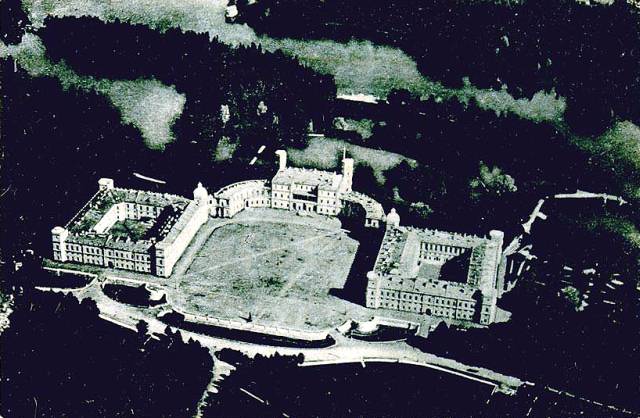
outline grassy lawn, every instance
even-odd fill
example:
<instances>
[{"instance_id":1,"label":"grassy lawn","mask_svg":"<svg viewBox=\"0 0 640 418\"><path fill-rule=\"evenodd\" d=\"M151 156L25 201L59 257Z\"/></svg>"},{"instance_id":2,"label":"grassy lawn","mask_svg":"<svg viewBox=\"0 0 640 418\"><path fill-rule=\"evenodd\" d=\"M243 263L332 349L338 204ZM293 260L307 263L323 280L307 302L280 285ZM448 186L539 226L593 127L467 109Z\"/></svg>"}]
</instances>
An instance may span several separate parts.
<instances>
[{"instance_id":1,"label":"grassy lawn","mask_svg":"<svg viewBox=\"0 0 640 418\"><path fill-rule=\"evenodd\" d=\"M266 222L242 219L216 229L201 248L185 274L179 278L177 303L190 312L232 319L247 318L250 314L255 322L299 328L324 328L339 324L347 318L352 310L366 311L366 309L329 295L330 289L343 287L357 249L358 243L335 226L303 223L294 213L286 213L295 223L288 223L279 212L278 217ZM265 211L265 219L269 212Z\"/></svg>"},{"instance_id":2,"label":"grassy lawn","mask_svg":"<svg viewBox=\"0 0 640 418\"><path fill-rule=\"evenodd\" d=\"M16 60L17 64L33 77L49 77L56 78L60 83L63 89L76 89L82 91L94 91L105 96L121 114L122 122L139 129L147 146L152 149L163 149L166 144L174 140L172 129L173 124L182 113L186 99L184 95L177 92L173 86L167 86L156 80L117 80L97 79L93 77L80 75L76 73L64 63L52 63L46 55L45 47L39 37L33 34L26 34L20 44L7 46L0 42L0 59L11 57Z\"/></svg>"},{"instance_id":3,"label":"grassy lawn","mask_svg":"<svg viewBox=\"0 0 640 418\"><path fill-rule=\"evenodd\" d=\"M273 39L267 36L259 36L247 25L225 23L224 12L227 0L184 0L179 2L170 0L123 0L106 2L98 0L25 0L24 5L35 27L42 25L46 16L91 16L106 21L120 20L124 22L143 24L160 31L173 27L198 33L205 33L221 42L234 46L256 44L269 51L281 51L286 55L296 57L305 65L320 73L333 75L339 94L365 93L384 98L394 89L403 88L425 98L429 96L445 99L455 96L464 101L475 98L482 108L500 113L511 112L521 117L539 121L561 119L565 109L565 100L554 93L540 92L530 99L516 99L506 92L480 89L469 84L460 89L451 89L422 75L413 59L401 49L378 45L368 41L337 42L330 40Z\"/></svg>"},{"instance_id":4,"label":"grassy lawn","mask_svg":"<svg viewBox=\"0 0 640 418\"><path fill-rule=\"evenodd\" d=\"M385 182L384 172L396 166L405 160L411 164L415 164L415 160L409 159L399 154L387 151L350 144L351 143L338 139L313 137L309 139L309 144L306 148L302 150L290 148L288 151L289 156L293 164L297 166L314 167L325 170L340 171L340 158L342 158L342 152L344 148L349 156L353 158L358 165L369 165L373 170L377 180L381 184Z\"/></svg>"}]
</instances>

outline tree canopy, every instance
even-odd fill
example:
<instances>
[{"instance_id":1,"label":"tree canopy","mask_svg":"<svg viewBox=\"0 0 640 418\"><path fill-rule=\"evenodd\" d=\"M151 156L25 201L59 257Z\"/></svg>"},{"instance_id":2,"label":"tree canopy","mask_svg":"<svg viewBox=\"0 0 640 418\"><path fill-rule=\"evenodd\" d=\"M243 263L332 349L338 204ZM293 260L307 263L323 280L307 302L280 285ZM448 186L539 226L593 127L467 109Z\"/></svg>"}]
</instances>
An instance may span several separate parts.
<instances>
[{"instance_id":1,"label":"tree canopy","mask_svg":"<svg viewBox=\"0 0 640 418\"><path fill-rule=\"evenodd\" d=\"M27 416L46 417L59 416L92 417L136 416L176 417L193 416L197 404L212 376L213 361L208 351L195 342L184 343L181 336L170 332L156 339L146 335L146 324L139 324L138 334L100 319L95 303L87 299L80 303L73 297L27 290L16 298L14 310L10 317L11 326L0 335L0 346L2 350L2 396L1 408L3 416Z\"/></svg>"}]
</instances>

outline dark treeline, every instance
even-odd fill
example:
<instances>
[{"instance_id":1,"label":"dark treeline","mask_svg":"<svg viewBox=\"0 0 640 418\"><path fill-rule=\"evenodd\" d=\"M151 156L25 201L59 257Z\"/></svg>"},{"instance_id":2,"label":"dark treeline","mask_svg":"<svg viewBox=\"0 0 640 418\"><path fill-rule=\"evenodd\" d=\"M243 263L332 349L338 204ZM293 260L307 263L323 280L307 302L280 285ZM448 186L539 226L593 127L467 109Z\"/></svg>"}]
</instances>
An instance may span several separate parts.
<instances>
[{"instance_id":1,"label":"dark treeline","mask_svg":"<svg viewBox=\"0 0 640 418\"><path fill-rule=\"evenodd\" d=\"M368 363L364 369L359 363L317 367L298 367L296 358L278 356L267 358L257 356L254 360L230 350L222 350L217 356L222 360L233 364L236 368L220 385L218 393L210 398L204 417L228 416L241 417L280 416L284 413L290 416L321 417L330 416L365 416L388 417L411 416L450 417L521 417L526 415L530 407L535 403L534 413L530 417L573 417L578 415L621 417L606 408L587 404L572 398L559 396L540 387L522 387L515 396L491 392L491 387L438 371L408 365Z\"/></svg>"},{"instance_id":2,"label":"dark treeline","mask_svg":"<svg viewBox=\"0 0 640 418\"><path fill-rule=\"evenodd\" d=\"M132 25L119 22L105 23L93 18L50 18L39 32L47 48L47 53L54 61L63 60L79 73L111 79L155 78L185 94L187 98L184 112L174 129L179 141L203 141L215 145L222 135L251 146L244 150L248 155L255 152L255 147L267 142L294 145L304 145L308 124L312 119L318 127L329 110L336 92L333 78L318 74L279 52L266 52L254 45L234 48L210 39L207 35L171 29L161 33L142 25ZM224 123L220 105L229 106L229 120Z\"/></svg>"},{"instance_id":3,"label":"dark treeline","mask_svg":"<svg viewBox=\"0 0 640 418\"><path fill-rule=\"evenodd\" d=\"M550 217L545 221L537 220L532 236L533 252L539 257L513 290L500 300L499 306L513 313L510 322L491 325L488 330L479 329L460 332L442 327L436 329L422 345L426 351L456 359L465 363L486 367L533 382L538 386L548 386L568 391L577 395L640 412L640 404L637 392L640 382L639 372L640 352L637 348L637 342L640 337L640 305L635 288L638 275L638 250L630 247L619 235L602 227L599 220L617 211L612 208L603 209L601 202L577 204L573 202L548 203L542 209ZM590 292L583 311L576 311L576 304L563 295L563 290L569 283L581 293ZM615 272L623 286L607 287ZM595 267L596 273L592 276L581 275L581 270ZM563 265L574 268L574 274L563 270ZM612 306L603 300L615 301Z\"/></svg>"},{"instance_id":4,"label":"dark treeline","mask_svg":"<svg viewBox=\"0 0 640 418\"><path fill-rule=\"evenodd\" d=\"M572 192L579 188L587 190L607 190L613 193L624 193L625 183L617 173L596 164L589 154L579 149L567 132L547 123L538 123L510 115L500 115L480 109L473 101L467 105L454 100L442 103L418 100L405 91L393 91L389 97L384 122L375 125L372 136L362 142L365 146L393 151L417 160L417 166L404 162L385 173L387 188L380 187L366 169L359 169L354 179L356 187L379 198L387 207L391 204L399 205L398 197L405 201L405 206L400 213L408 223L420 223L423 216L416 202L427 204L426 217L432 226L485 233L490 228L510 228L522 217L528 214L539 198L564 191ZM497 180L503 179L505 174L512 177L517 187L508 189L484 182L484 187L474 187L473 180L481 177L481 166L500 168L503 175ZM623 180L628 181L631 177L625 175Z\"/></svg>"},{"instance_id":5,"label":"dark treeline","mask_svg":"<svg viewBox=\"0 0 640 418\"><path fill-rule=\"evenodd\" d=\"M210 400L203 417L228 416L241 417L280 416L284 413L290 416L321 417L332 416L375 416L382 417L419 415L436 417L447 416L465 417L470 416L489 416L483 406L492 388L446 374L423 368L394 364L368 364L365 369L359 364L352 364L316 367L299 367L300 358L281 356L248 358L224 349L218 356L221 360L233 363L237 367L221 384L218 393ZM261 398L264 404L246 393L246 392Z\"/></svg>"},{"instance_id":6,"label":"dark treeline","mask_svg":"<svg viewBox=\"0 0 640 418\"><path fill-rule=\"evenodd\" d=\"M587 309L583 312L576 312L571 304L560 297L556 286L543 286L524 280L509 294L505 296L500 304L515 313L507 324L494 324L488 330L470 330L463 332L442 328L433 332L423 346L426 351L522 378L540 385L568 391L577 395L640 412L637 393L639 383L637 341L640 336L636 316L628 313L626 317L609 318L606 304ZM635 306L627 306L630 312Z\"/></svg>"},{"instance_id":7,"label":"dark treeline","mask_svg":"<svg viewBox=\"0 0 640 418\"><path fill-rule=\"evenodd\" d=\"M146 156L142 161L150 162L138 130L120 124L120 116L103 97L91 92L64 91L56 80L45 78L32 78L20 69L13 71L13 62L9 59L2 62L3 87L2 92L3 109L1 113L3 160L1 176L3 197L1 201L2 248L10 254L16 249L35 248L41 254L49 254L48 236L53 225L65 222L97 189L97 178L109 175L121 177L130 170L141 165L136 159Z\"/></svg>"},{"instance_id":8,"label":"dark treeline","mask_svg":"<svg viewBox=\"0 0 640 418\"><path fill-rule=\"evenodd\" d=\"M9 260L12 255L26 248L33 248L40 256L50 256L50 231L53 226L66 223L97 190L97 180L101 177L111 177L121 186L189 195L199 179L212 191L232 180L261 177L264 167L229 162L217 165L217 176L211 174L212 163L206 145L184 141L170 144L164 152L152 151L146 148L138 130L130 126L122 125L120 115L103 96L92 92L71 89L65 92L57 80L49 78L32 78L19 68L14 72L12 59L1 61L3 78L2 99L3 109L1 113L3 165L0 175L0 231L3 259ZM132 172L139 172L166 180L166 187L134 178Z\"/></svg>"},{"instance_id":9,"label":"dark treeline","mask_svg":"<svg viewBox=\"0 0 640 418\"><path fill-rule=\"evenodd\" d=\"M145 285L141 285L136 287L131 286L107 283L103 286L102 291L109 297L119 302L136 306L141 306L148 307L157 305L161 303L166 303L166 298L164 295L161 300L150 300L151 292L146 289Z\"/></svg>"},{"instance_id":10,"label":"dark treeline","mask_svg":"<svg viewBox=\"0 0 640 418\"><path fill-rule=\"evenodd\" d=\"M249 358L243 354L229 349L223 349L215 355L222 360L233 365L236 369L219 384L218 393L208 397L202 416L208 418L229 416L240 417L282 416L282 405L274 399L277 395L281 395L284 388L277 383L284 383L278 378L296 369L303 360L302 355L296 356L283 356L277 353L270 357L265 357L259 354L253 358ZM267 405L248 395L245 391L255 394L267 400ZM295 414L289 416L300 416Z\"/></svg>"},{"instance_id":11,"label":"dark treeline","mask_svg":"<svg viewBox=\"0 0 640 418\"><path fill-rule=\"evenodd\" d=\"M146 324L140 322L138 334L99 319L96 304L88 299L80 303L72 296L26 291L16 296L14 310L10 317L11 325L0 337L2 352L2 378L1 405L2 415L6 417L185 417L194 415L197 404L212 376L213 361L208 351L195 342L184 343L180 334L169 333L158 340L146 336Z\"/></svg>"},{"instance_id":12,"label":"dark treeline","mask_svg":"<svg viewBox=\"0 0 640 418\"><path fill-rule=\"evenodd\" d=\"M469 229L483 234L489 228L506 228L526 213L540 195L582 187L617 192L625 187L615 181L616 177L602 175L603 170L572 145L570 133L551 124L537 123L511 115L502 116L480 109L474 102L464 105L454 100L441 103L430 101L420 102L404 91L391 93L384 113L385 123L376 125L373 134L364 145L394 151L418 160L420 166L413 168L404 164L388 173L388 182L399 190L400 204L392 188L381 189L365 169L360 168L355 180L386 205L405 205L401 212L409 223L420 223L429 213L432 226L447 227L455 221L454 230ZM254 156L257 146L275 144L303 145L306 124L310 119L320 120L328 114L334 91L329 81L279 54L264 53L255 47L232 49L200 35L173 30L162 34L143 26L118 23L106 24L94 19L48 19L47 27L39 31L53 60L64 59L77 71L101 77L120 78L155 77L185 93L187 97L186 109L174 128L179 141L169 147L178 161L193 161L198 172L205 173L218 138L227 137L231 144L244 143L234 152L234 161L244 161ZM479 177L484 164L489 171L496 167L503 173L513 177L517 190L511 191L472 189L471 183ZM251 166L255 173L236 172L224 163L219 166L231 180L240 180L249 175L268 175L271 164ZM229 104L230 118L223 128L220 104ZM258 109L261 99L268 109L263 115ZM316 85L324 86L320 93L311 88ZM291 136L282 131L292 127Z\"/></svg>"},{"instance_id":13,"label":"dark treeline","mask_svg":"<svg viewBox=\"0 0 640 418\"><path fill-rule=\"evenodd\" d=\"M640 93L640 74L636 64L640 53L639 17L636 11L624 1L615 2L612 6L595 5L587 7L572 0L526 1L516 5L491 2L459 1L454 4L437 1L414 2L410 1L300 1L264 0L248 7L240 1L241 18L259 32L278 37L325 38L343 41L356 38L399 47L415 58L421 71L426 75L449 86L461 87L465 76L477 87L499 89L505 86L515 97L530 97L537 91L555 89L568 103L566 119L579 133L601 133L616 117L640 122L640 114L634 102Z\"/></svg>"},{"instance_id":14,"label":"dark treeline","mask_svg":"<svg viewBox=\"0 0 640 418\"><path fill-rule=\"evenodd\" d=\"M21 38L24 33L25 29L30 23L28 17L24 11L21 4L21 0L3 0L0 4L0 40L6 44L14 44L20 42Z\"/></svg>"}]
</instances>

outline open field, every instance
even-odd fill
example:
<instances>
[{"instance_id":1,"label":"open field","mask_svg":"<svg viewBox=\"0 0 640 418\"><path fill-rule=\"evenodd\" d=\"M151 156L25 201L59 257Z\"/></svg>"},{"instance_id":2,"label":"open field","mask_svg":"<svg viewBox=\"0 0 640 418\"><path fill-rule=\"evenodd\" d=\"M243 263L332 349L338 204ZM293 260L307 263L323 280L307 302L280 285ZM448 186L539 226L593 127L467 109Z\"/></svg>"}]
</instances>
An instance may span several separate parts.
<instances>
[{"instance_id":1,"label":"open field","mask_svg":"<svg viewBox=\"0 0 640 418\"><path fill-rule=\"evenodd\" d=\"M258 211L259 216L252 218L250 212L242 213L250 216L239 216L233 221L214 230L195 256L186 273L176 278L178 287L175 303L189 312L231 319L248 318L250 314L253 321L264 324L268 323L297 328L325 328L340 324L350 316L350 311L367 312L365 308L329 295L330 289L343 287L359 244L334 224L315 216L308 225L301 221L305 219L288 212L279 212L275 218L269 218L269 214L275 211Z\"/></svg>"},{"instance_id":2,"label":"open field","mask_svg":"<svg viewBox=\"0 0 640 418\"><path fill-rule=\"evenodd\" d=\"M290 159L296 166L315 167L325 170L338 170L343 149L354 159L357 165L366 165L372 168L377 180L382 185L385 181L384 172L398 165L404 160L408 161L412 165L416 164L415 160L404 157L403 155L379 149L365 147L352 144L346 141L325 137L320 138L316 137L309 138L309 145L304 149L289 148L287 151Z\"/></svg>"},{"instance_id":3,"label":"open field","mask_svg":"<svg viewBox=\"0 0 640 418\"><path fill-rule=\"evenodd\" d=\"M221 42L234 46L256 44L269 51L280 51L289 56L295 57L305 65L320 73L329 74L334 77L339 94L370 94L384 99L394 89L406 89L421 97L435 97L441 100L456 97L463 102L475 98L481 108L501 113L509 112L534 121L558 120L562 118L565 108L565 100L554 92L539 92L531 98L516 99L505 91L481 89L469 84L459 89L451 89L421 74L414 59L400 49L375 44L369 41L357 40L338 42L331 40L305 40L288 38L278 39L256 34L253 29L244 24L229 24L225 22L224 13L227 4L227 0L184 0L179 2L166 0L157 1L123 0L106 2L97 0L24 0L24 6L34 27L43 26L46 16L92 16L107 22L117 20L137 24L143 24L160 31L173 27L186 31L208 34L211 39L216 38Z\"/></svg>"},{"instance_id":4,"label":"open field","mask_svg":"<svg viewBox=\"0 0 640 418\"><path fill-rule=\"evenodd\" d=\"M173 124L180 116L184 108L186 97L176 91L175 87L165 85L155 79L121 80L98 79L78 74L64 63L52 63L46 55L46 50L40 38L36 35L29 33L22 38L22 43L15 45L5 45L0 41L0 59L13 58L14 62L33 77L50 77L58 79L64 89L76 89L82 91L93 91L105 96L121 114L122 122L135 127L140 131L147 146L152 149L163 149L166 144L174 140L172 129Z\"/></svg>"}]
</instances>

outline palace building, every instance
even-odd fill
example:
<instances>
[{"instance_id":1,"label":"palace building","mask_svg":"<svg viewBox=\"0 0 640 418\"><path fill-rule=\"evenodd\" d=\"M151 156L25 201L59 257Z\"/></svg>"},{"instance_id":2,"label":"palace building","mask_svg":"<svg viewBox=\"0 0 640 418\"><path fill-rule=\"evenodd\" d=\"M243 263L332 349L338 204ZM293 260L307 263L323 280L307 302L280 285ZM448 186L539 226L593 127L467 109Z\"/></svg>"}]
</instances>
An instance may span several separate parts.
<instances>
[{"instance_id":1,"label":"palace building","mask_svg":"<svg viewBox=\"0 0 640 418\"><path fill-rule=\"evenodd\" d=\"M210 200L211 208L211 215L217 217L232 217L243 209L251 207L266 207L303 212L312 212L328 216L337 216L347 203L353 203L362 207L365 212L365 225L371 227L379 227L384 218L384 211L381 205L370 197L352 190L354 163L353 159L342 157L342 173L287 166L287 152L279 149L276 153L279 159L278 170L271 180L252 180L235 183L225 187L214 193Z\"/></svg>"},{"instance_id":2,"label":"palace building","mask_svg":"<svg viewBox=\"0 0 640 418\"><path fill-rule=\"evenodd\" d=\"M175 264L201 226L207 221L209 212L209 195L201 184L195 189L193 200L175 195L119 188L114 187L113 180L104 178L99 180L99 190L64 227L59 226L52 228L53 259L57 261L89 264L153 274L164 277L170 276Z\"/></svg>"},{"instance_id":3,"label":"palace building","mask_svg":"<svg viewBox=\"0 0 640 418\"><path fill-rule=\"evenodd\" d=\"M368 281L366 299L366 307L412 312L459 320L489 324L495 321L496 303L503 285L504 267L502 251L503 235L502 231L491 231L488 239L470 235L400 226L399 215L393 209L387 216L387 228L373 270L367 274Z\"/></svg>"},{"instance_id":4,"label":"palace building","mask_svg":"<svg viewBox=\"0 0 640 418\"><path fill-rule=\"evenodd\" d=\"M502 294L504 276L503 235L501 231L490 231L488 238L471 235L401 226L399 217L394 208L385 216L382 205L367 195L352 190L354 160L343 155L340 173L287 166L287 153L278 149L278 170L271 179L247 180L225 186L212 195L199 183L191 199L175 195L120 188L115 187L112 179L99 179L99 190L64 227L58 226L52 229L53 258L58 261L83 263L169 277L176 263L201 227L210 217L231 218L246 208L267 208L317 214L332 217L352 211L356 205L366 227L378 228L384 221L386 229L373 269L367 273L366 306L373 309L397 310L484 324L495 322L497 298Z\"/></svg>"}]
</instances>

